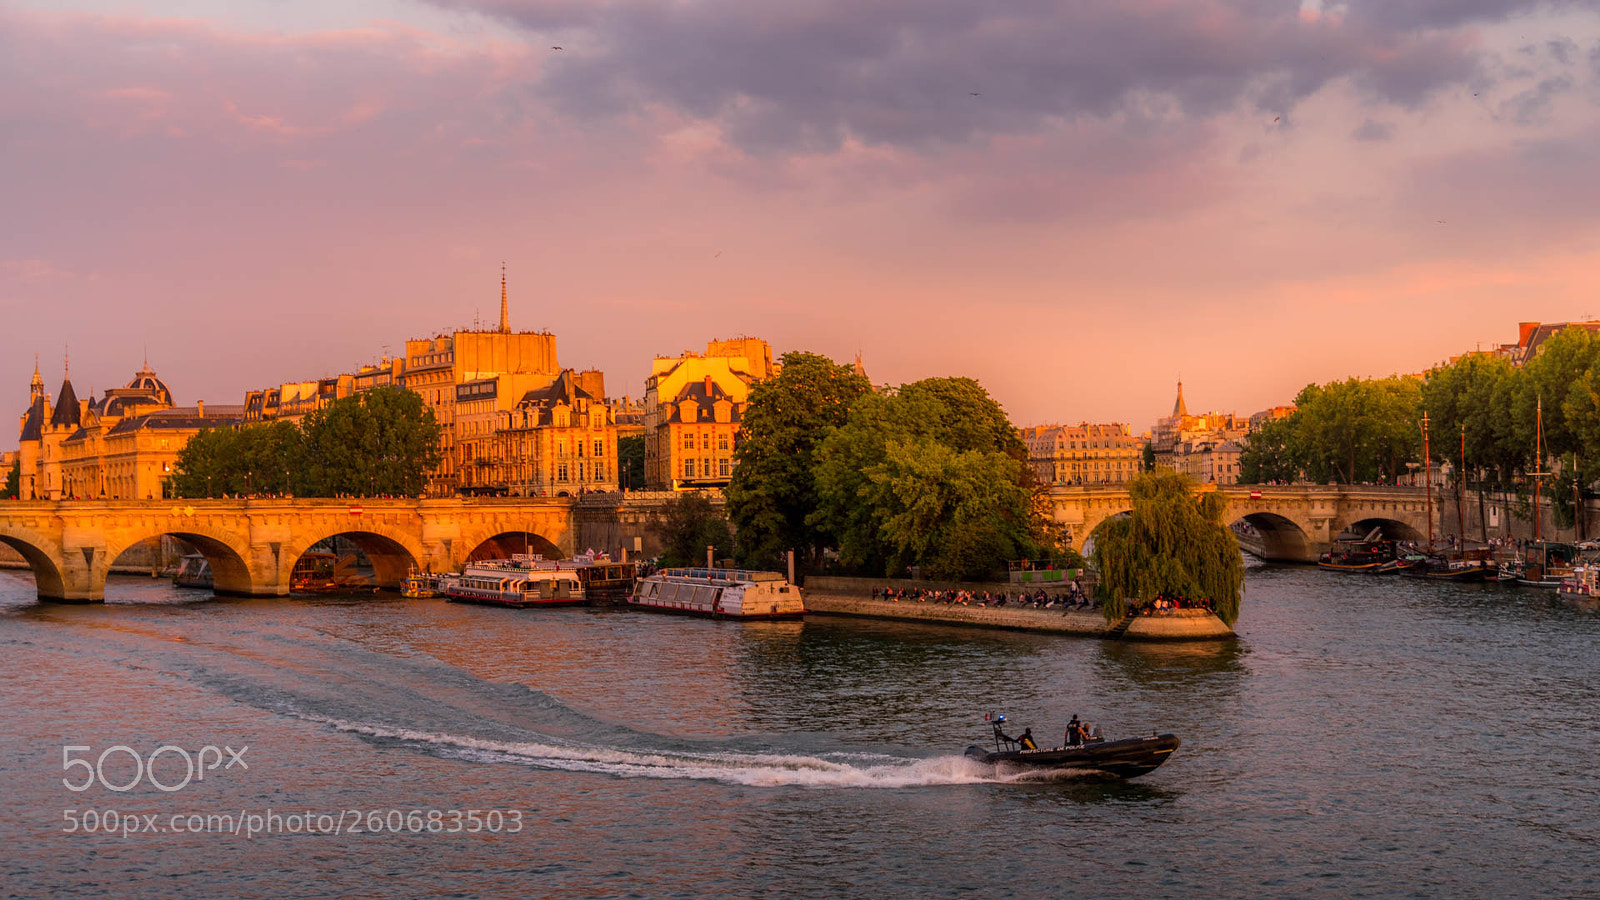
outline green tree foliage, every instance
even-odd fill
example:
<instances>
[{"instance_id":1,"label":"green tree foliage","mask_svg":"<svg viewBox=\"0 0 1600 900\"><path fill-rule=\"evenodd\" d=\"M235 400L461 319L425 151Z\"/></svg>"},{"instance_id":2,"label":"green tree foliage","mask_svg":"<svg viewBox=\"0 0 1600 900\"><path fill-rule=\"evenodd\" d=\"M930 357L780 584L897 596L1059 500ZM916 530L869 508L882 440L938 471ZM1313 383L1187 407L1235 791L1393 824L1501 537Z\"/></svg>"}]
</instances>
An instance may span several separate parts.
<instances>
[{"instance_id":1,"label":"green tree foliage","mask_svg":"<svg viewBox=\"0 0 1600 900\"><path fill-rule=\"evenodd\" d=\"M425 491L428 473L440 462L440 427L419 393L401 388L381 388L346 397L308 415L303 424L304 443L303 494L311 496L369 496L386 495L415 496Z\"/></svg>"},{"instance_id":2,"label":"green tree foliage","mask_svg":"<svg viewBox=\"0 0 1600 900\"><path fill-rule=\"evenodd\" d=\"M1270 482L1289 483L1299 480L1301 464L1294 450L1297 428L1296 413L1288 417L1268 420L1248 437L1239 458L1239 479L1241 483L1262 484Z\"/></svg>"},{"instance_id":3,"label":"green tree foliage","mask_svg":"<svg viewBox=\"0 0 1600 900\"><path fill-rule=\"evenodd\" d=\"M416 392L386 387L336 401L327 408L308 415L300 428L286 421L240 428L202 430L180 451L171 484L175 496L208 497L270 493L318 497L391 495L410 496L423 493L428 473L440 461L439 426Z\"/></svg>"},{"instance_id":4,"label":"green tree foliage","mask_svg":"<svg viewBox=\"0 0 1600 900\"><path fill-rule=\"evenodd\" d=\"M635 490L643 488L645 484L644 466L645 456L645 439L643 435L633 435L618 438L619 484L626 489Z\"/></svg>"},{"instance_id":5,"label":"green tree foliage","mask_svg":"<svg viewBox=\"0 0 1600 900\"><path fill-rule=\"evenodd\" d=\"M0 488L0 499L16 499L20 493L20 459L7 473L3 488Z\"/></svg>"},{"instance_id":6,"label":"green tree foliage","mask_svg":"<svg viewBox=\"0 0 1600 900\"><path fill-rule=\"evenodd\" d=\"M1352 379L1320 386L1308 385L1296 398L1297 411L1293 418L1297 421L1294 448L1306 473L1315 480L1341 483L1392 482L1407 471L1405 463L1421 459L1421 383L1415 378L1393 376L1383 379Z\"/></svg>"},{"instance_id":7,"label":"green tree foliage","mask_svg":"<svg viewBox=\"0 0 1600 900\"><path fill-rule=\"evenodd\" d=\"M295 493L302 464L302 437L299 429L289 421L234 429L210 429L199 432L179 453L170 483L173 495L183 497L209 497L258 493Z\"/></svg>"},{"instance_id":8,"label":"green tree foliage","mask_svg":"<svg viewBox=\"0 0 1600 900\"><path fill-rule=\"evenodd\" d=\"M817 446L830 431L846 422L851 404L872 389L869 381L850 366L836 364L825 356L802 352L785 353L778 376L755 385L742 417L740 442L735 452L737 465L726 493L730 519L737 528L739 557L745 565L773 566L786 549L794 549L802 560L818 561L822 550L835 540L821 525L807 521L818 504L814 471Z\"/></svg>"},{"instance_id":9,"label":"green tree foliage","mask_svg":"<svg viewBox=\"0 0 1600 900\"><path fill-rule=\"evenodd\" d=\"M663 516L654 526L661 538L664 550L658 559L663 566L695 566L704 565L707 546L716 547L722 557L729 556L733 545L733 536L727 521L720 515L707 497L698 493L685 493L667 503Z\"/></svg>"},{"instance_id":10,"label":"green tree foliage","mask_svg":"<svg viewBox=\"0 0 1600 900\"><path fill-rule=\"evenodd\" d=\"M1102 578L1097 590L1107 622L1119 621L1131 606L1165 596L1211 601L1219 617L1230 625L1237 619L1244 581L1244 567L1237 541L1223 520L1224 502L1214 491L1195 497L1191 480L1170 470L1138 475L1128 484L1133 506L1129 515L1108 520L1095 532L1094 560Z\"/></svg>"},{"instance_id":11,"label":"green tree foliage","mask_svg":"<svg viewBox=\"0 0 1600 900\"><path fill-rule=\"evenodd\" d=\"M1148 472L1154 471L1156 463L1156 459L1155 450L1153 442L1148 441L1142 446L1141 457L1141 471Z\"/></svg>"},{"instance_id":12,"label":"green tree foliage","mask_svg":"<svg viewBox=\"0 0 1600 900\"><path fill-rule=\"evenodd\" d=\"M847 564L895 576L914 564L929 578L943 579L985 577L1002 568L1005 560L1033 556L1039 549L1032 513L1032 479L1022 441L997 403L973 379L936 378L905 385L897 391L862 395L854 404L844 425L831 431L816 449L817 508L807 522L836 538L841 558Z\"/></svg>"}]
</instances>

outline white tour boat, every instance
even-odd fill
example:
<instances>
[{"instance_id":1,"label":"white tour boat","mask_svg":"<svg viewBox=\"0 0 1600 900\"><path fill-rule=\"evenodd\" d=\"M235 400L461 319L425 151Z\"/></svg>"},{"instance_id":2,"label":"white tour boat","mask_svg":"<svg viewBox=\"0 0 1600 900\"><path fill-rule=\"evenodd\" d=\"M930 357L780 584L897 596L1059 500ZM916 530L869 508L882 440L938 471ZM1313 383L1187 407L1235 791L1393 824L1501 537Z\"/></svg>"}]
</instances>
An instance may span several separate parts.
<instances>
[{"instance_id":1,"label":"white tour boat","mask_svg":"<svg viewBox=\"0 0 1600 900\"><path fill-rule=\"evenodd\" d=\"M488 560L468 563L459 575L447 580L444 590L449 599L454 601L518 607L568 605L585 603L585 591L576 567L559 561L546 560L540 555L517 554L510 559Z\"/></svg>"},{"instance_id":2,"label":"white tour boat","mask_svg":"<svg viewBox=\"0 0 1600 900\"><path fill-rule=\"evenodd\" d=\"M805 612L799 588L791 585L781 573L730 569L684 568L663 570L640 580L628 602L633 606L672 612L741 619L797 618Z\"/></svg>"}]
</instances>

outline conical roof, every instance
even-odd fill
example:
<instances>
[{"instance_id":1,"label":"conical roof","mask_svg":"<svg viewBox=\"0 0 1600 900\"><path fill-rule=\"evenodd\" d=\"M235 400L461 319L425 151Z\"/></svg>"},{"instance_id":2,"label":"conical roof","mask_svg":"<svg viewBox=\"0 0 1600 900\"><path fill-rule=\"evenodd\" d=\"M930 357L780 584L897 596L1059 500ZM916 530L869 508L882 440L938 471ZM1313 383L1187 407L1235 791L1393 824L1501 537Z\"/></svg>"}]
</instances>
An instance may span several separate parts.
<instances>
[{"instance_id":1,"label":"conical roof","mask_svg":"<svg viewBox=\"0 0 1600 900\"><path fill-rule=\"evenodd\" d=\"M1177 418L1184 417L1188 415L1182 389L1182 383L1180 379L1177 384L1177 395L1173 412L1173 418Z\"/></svg>"},{"instance_id":2,"label":"conical roof","mask_svg":"<svg viewBox=\"0 0 1600 900\"><path fill-rule=\"evenodd\" d=\"M64 380L56 401L55 408L50 420L51 425L57 427L77 427L80 422L80 416L79 403L69 378Z\"/></svg>"}]
</instances>

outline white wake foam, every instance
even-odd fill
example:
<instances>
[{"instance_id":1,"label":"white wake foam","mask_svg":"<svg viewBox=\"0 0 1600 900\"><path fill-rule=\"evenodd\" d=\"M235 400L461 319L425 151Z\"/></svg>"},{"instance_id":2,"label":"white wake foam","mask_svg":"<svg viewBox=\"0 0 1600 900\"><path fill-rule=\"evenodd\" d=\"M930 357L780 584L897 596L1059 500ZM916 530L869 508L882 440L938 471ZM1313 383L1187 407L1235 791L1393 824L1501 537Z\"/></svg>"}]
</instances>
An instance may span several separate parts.
<instances>
[{"instance_id":1,"label":"white wake foam","mask_svg":"<svg viewBox=\"0 0 1600 900\"><path fill-rule=\"evenodd\" d=\"M1081 778L1095 773L1073 770L1009 773L963 756L910 758L857 754L837 754L835 758L797 754L766 754L730 751L714 752L674 752L633 750L551 742L506 742L304 715L305 719L322 723L342 731L429 745L452 757L483 762L512 763L557 770L598 773L619 777L684 778L760 787L796 786L818 788L898 788L922 786L1047 781Z\"/></svg>"}]
</instances>

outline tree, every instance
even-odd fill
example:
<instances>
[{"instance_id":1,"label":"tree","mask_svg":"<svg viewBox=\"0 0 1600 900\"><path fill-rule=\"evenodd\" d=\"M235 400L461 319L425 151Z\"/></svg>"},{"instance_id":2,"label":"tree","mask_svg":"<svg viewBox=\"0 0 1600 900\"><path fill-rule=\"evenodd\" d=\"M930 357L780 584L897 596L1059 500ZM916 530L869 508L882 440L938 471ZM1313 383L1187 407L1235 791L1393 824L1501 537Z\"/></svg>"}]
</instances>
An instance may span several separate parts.
<instances>
[{"instance_id":1,"label":"tree","mask_svg":"<svg viewBox=\"0 0 1600 900\"><path fill-rule=\"evenodd\" d=\"M330 407L310 413L303 422L304 464L295 492L308 496L375 495L415 496L424 492L429 472L440 462L439 424L418 393L402 388L378 388L335 401Z\"/></svg>"},{"instance_id":2,"label":"tree","mask_svg":"<svg viewBox=\"0 0 1600 900\"><path fill-rule=\"evenodd\" d=\"M1421 386L1417 379L1393 376L1383 379L1350 379L1325 385L1308 385L1296 398L1297 411L1288 449L1306 475L1318 482L1356 483L1363 481L1391 481L1405 472L1405 463L1420 459Z\"/></svg>"},{"instance_id":3,"label":"tree","mask_svg":"<svg viewBox=\"0 0 1600 900\"><path fill-rule=\"evenodd\" d=\"M872 389L869 381L850 366L837 364L825 356L803 352L784 353L778 375L753 387L741 420L740 442L734 453L737 464L726 492L729 517L738 530L738 555L744 565L773 566L784 550L792 549L815 565L823 549L835 541L822 525L808 521L818 504L814 473L816 449L829 430L845 424L851 404Z\"/></svg>"},{"instance_id":4,"label":"tree","mask_svg":"<svg viewBox=\"0 0 1600 900\"><path fill-rule=\"evenodd\" d=\"M707 546L721 549L726 557L733 546L732 533L727 522L716 510L708 498L700 493L687 493L667 502L662 519L654 525L662 540L664 549L659 559L662 566L694 566L703 564Z\"/></svg>"},{"instance_id":5,"label":"tree","mask_svg":"<svg viewBox=\"0 0 1600 900\"><path fill-rule=\"evenodd\" d=\"M817 449L816 478L818 505L808 522L836 538L845 564L894 576L913 564L932 578L973 578L991 575L1009 559L1033 556L1038 550L1031 492L1033 481L1024 445L1000 407L973 379L937 377L857 399L845 424L829 432Z\"/></svg>"},{"instance_id":6,"label":"tree","mask_svg":"<svg viewBox=\"0 0 1600 900\"><path fill-rule=\"evenodd\" d=\"M1153 442L1148 441L1142 446L1141 457L1141 471L1147 472L1154 471L1156 463L1156 459L1155 450Z\"/></svg>"},{"instance_id":7,"label":"tree","mask_svg":"<svg viewBox=\"0 0 1600 900\"><path fill-rule=\"evenodd\" d=\"M3 488L0 488L0 499L17 499L20 494L20 460L18 460L7 473Z\"/></svg>"},{"instance_id":8,"label":"tree","mask_svg":"<svg viewBox=\"0 0 1600 900\"><path fill-rule=\"evenodd\" d=\"M1245 445L1239 457L1240 483L1251 484L1262 484L1270 482L1287 483L1298 480L1300 472L1298 460L1292 449L1298 423L1295 418L1296 413L1288 417L1268 420L1246 438Z\"/></svg>"},{"instance_id":9,"label":"tree","mask_svg":"<svg viewBox=\"0 0 1600 900\"><path fill-rule=\"evenodd\" d=\"M642 434L623 437L619 437L617 442L619 485L627 489L641 489L644 485L645 438Z\"/></svg>"},{"instance_id":10,"label":"tree","mask_svg":"<svg viewBox=\"0 0 1600 900\"><path fill-rule=\"evenodd\" d=\"M1211 602L1218 616L1230 625L1237 619L1244 582L1244 567L1237 541L1223 520L1224 500L1214 492L1195 497L1192 480L1175 472L1163 471L1138 475L1128 485L1133 505L1130 515L1107 520L1096 532L1094 560L1100 574L1099 593L1107 622L1122 620L1131 603L1142 604L1163 595Z\"/></svg>"}]
</instances>

